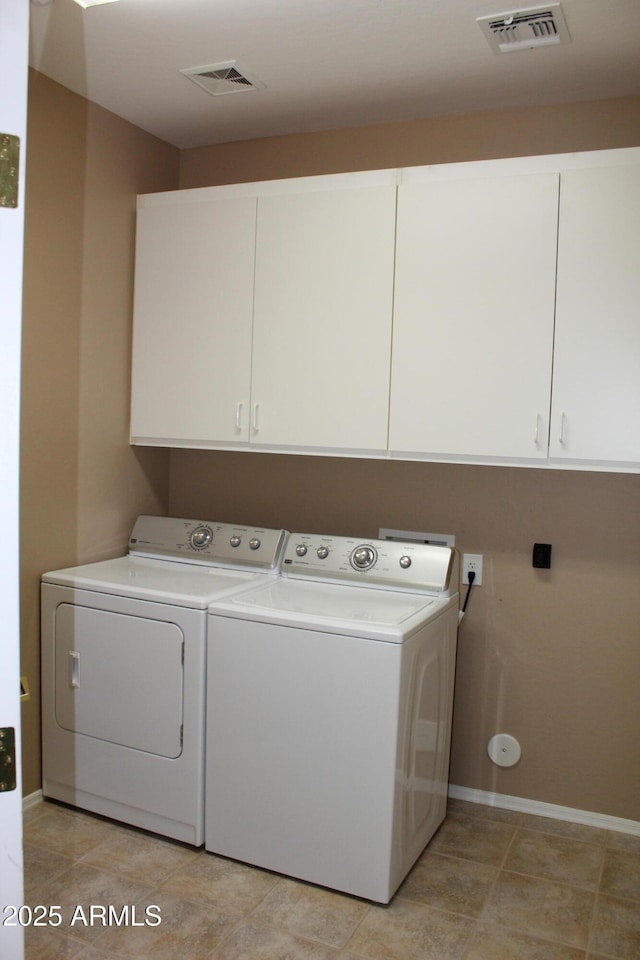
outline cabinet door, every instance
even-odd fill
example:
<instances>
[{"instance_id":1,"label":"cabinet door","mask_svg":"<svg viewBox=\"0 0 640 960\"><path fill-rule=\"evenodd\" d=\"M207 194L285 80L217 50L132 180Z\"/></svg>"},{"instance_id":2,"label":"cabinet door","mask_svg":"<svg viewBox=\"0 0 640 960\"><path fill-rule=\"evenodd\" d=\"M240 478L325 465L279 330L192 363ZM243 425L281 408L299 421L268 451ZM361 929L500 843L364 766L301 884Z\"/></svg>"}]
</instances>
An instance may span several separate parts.
<instances>
[{"instance_id":1,"label":"cabinet door","mask_svg":"<svg viewBox=\"0 0 640 960\"><path fill-rule=\"evenodd\" d=\"M550 455L556 458L640 462L640 165L569 171L561 175L556 336L555 340L553 402Z\"/></svg>"},{"instance_id":2,"label":"cabinet door","mask_svg":"<svg viewBox=\"0 0 640 960\"><path fill-rule=\"evenodd\" d=\"M553 335L558 189L556 173L468 180L434 179L399 186L390 429L390 447L393 451L459 458L546 458L547 451Z\"/></svg>"},{"instance_id":3,"label":"cabinet door","mask_svg":"<svg viewBox=\"0 0 640 960\"><path fill-rule=\"evenodd\" d=\"M384 450L387 444L387 432L395 218L395 185L376 185L317 192L260 197L258 203L252 387L253 416L252 441L257 444L321 448Z\"/></svg>"},{"instance_id":4,"label":"cabinet door","mask_svg":"<svg viewBox=\"0 0 640 960\"><path fill-rule=\"evenodd\" d=\"M156 196L142 199L137 224L133 349L131 440L152 439L196 445L208 442L246 442L248 438L256 199L247 197L198 200Z\"/></svg>"}]
</instances>

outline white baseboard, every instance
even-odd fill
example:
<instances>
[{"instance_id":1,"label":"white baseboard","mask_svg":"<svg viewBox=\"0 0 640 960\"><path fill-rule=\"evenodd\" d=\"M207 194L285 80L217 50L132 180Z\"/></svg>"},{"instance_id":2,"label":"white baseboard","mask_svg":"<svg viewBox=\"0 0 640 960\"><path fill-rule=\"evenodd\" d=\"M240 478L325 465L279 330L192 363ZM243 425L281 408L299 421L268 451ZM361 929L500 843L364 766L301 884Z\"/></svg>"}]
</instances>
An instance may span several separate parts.
<instances>
[{"instance_id":1,"label":"white baseboard","mask_svg":"<svg viewBox=\"0 0 640 960\"><path fill-rule=\"evenodd\" d=\"M640 836L640 822L576 809L548 803L468 788L450 784L448 793L451 798L513 811L570 822L633 835ZM23 798L23 813L35 806L43 800L42 790L38 790Z\"/></svg>"},{"instance_id":2,"label":"white baseboard","mask_svg":"<svg viewBox=\"0 0 640 960\"><path fill-rule=\"evenodd\" d=\"M548 803L457 786L450 783L448 793L451 798L548 818L581 824L602 829L640 836L640 822Z\"/></svg>"},{"instance_id":3,"label":"white baseboard","mask_svg":"<svg viewBox=\"0 0 640 960\"><path fill-rule=\"evenodd\" d=\"M40 789L31 794L27 796L23 797L22 804L23 814L28 810L32 808L42 801L43 797L42 790Z\"/></svg>"}]
</instances>

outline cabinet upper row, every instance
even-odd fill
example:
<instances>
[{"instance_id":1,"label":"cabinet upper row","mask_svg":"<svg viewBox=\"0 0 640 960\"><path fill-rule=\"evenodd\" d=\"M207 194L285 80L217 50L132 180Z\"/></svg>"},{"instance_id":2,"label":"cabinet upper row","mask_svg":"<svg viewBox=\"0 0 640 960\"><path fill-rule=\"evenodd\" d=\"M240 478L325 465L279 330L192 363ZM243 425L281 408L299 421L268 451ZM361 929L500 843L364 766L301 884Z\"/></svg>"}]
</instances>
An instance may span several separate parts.
<instances>
[{"instance_id":1,"label":"cabinet upper row","mask_svg":"<svg viewBox=\"0 0 640 960\"><path fill-rule=\"evenodd\" d=\"M640 459L640 150L514 161L501 161L190 190L139 197L137 224L131 442L170 446L255 449L473 462L528 463L636 470Z\"/></svg>"}]
</instances>

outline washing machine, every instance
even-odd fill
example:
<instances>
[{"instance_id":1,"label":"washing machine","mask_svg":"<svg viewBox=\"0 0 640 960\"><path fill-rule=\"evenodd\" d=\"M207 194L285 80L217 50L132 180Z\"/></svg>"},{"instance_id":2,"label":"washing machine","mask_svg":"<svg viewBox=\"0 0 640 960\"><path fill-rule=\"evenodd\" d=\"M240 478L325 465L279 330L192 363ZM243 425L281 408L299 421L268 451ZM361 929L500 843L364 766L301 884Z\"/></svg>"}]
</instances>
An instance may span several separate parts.
<instances>
[{"instance_id":1,"label":"washing machine","mask_svg":"<svg viewBox=\"0 0 640 960\"><path fill-rule=\"evenodd\" d=\"M127 556L43 574L41 593L43 795L197 846L204 842L204 758L207 607L215 599L278 576L286 535L285 531L177 518L140 516L134 525Z\"/></svg>"},{"instance_id":2,"label":"washing machine","mask_svg":"<svg viewBox=\"0 0 640 960\"><path fill-rule=\"evenodd\" d=\"M292 533L285 551L280 579L216 601L210 606L208 644L205 846L208 851L377 902L387 903L446 815L457 632L459 563L456 551L448 547Z\"/></svg>"}]
</instances>

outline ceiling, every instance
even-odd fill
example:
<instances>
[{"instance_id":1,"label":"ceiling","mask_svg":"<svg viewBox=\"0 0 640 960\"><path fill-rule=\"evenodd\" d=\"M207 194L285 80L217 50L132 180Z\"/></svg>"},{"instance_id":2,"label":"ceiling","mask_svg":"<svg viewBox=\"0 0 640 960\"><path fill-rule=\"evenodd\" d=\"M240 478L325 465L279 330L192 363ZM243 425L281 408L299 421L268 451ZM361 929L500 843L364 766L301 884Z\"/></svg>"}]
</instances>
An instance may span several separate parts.
<instances>
[{"instance_id":1,"label":"ceiling","mask_svg":"<svg viewBox=\"0 0 640 960\"><path fill-rule=\"evenodd\" d=\"M59 83L179 148L291 133L509 108L634 95L640 95L640 0L562 0L561 5L571 42L497 55L491 49L475 18L536 6L535 0L519 8L504 0L120 0L84 9L72 0L31 0L30 64ZM239 72L263 82L264 88L213 97L180 73L181 69L224 63L237 60Z\"/></svg>"}]
</instances>

